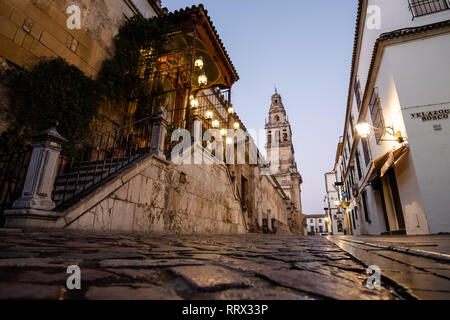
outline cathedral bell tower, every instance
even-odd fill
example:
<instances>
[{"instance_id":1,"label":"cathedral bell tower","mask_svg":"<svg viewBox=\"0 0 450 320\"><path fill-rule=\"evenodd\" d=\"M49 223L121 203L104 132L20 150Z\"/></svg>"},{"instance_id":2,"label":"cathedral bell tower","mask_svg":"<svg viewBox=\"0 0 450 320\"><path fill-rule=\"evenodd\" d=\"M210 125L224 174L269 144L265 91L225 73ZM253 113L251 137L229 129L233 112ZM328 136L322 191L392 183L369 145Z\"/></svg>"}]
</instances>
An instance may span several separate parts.
<instances>
[{"instance_id":1,"label":"cathedral bell tower","mask_svg":"<svg viewBox=\"0 0 450 320\"><path fill-rule=\"evenodd\" d=\"M267 143L266 148L269 161L274 162L279 162L279 172L286 172L290 170L298 170L295 161L294 150L292 142L292 131L281 97L276 90L275 94L271 97L271 105L269 113L269 117L266 122L265 131L266 129Z\"/></svg>"},{"instance_id":2,"label":"cathedral bell tower","mask_svg":"<svg viewBox=\"0 0 450 320\"><path fill-rule=\"evenodd\" d=\"M290 203L292 227L300 232L303 228L302 225L303 223L301 197L301 190L302 178L298 171L292 139L292 129L284 107L281 95L275 89L275 93L271 99L271 104L269 112L269 117L266 122L265 126L267 142L266 146L267 156L275 177L285 193L289 198Z\"/></svg>"}]
</instances>

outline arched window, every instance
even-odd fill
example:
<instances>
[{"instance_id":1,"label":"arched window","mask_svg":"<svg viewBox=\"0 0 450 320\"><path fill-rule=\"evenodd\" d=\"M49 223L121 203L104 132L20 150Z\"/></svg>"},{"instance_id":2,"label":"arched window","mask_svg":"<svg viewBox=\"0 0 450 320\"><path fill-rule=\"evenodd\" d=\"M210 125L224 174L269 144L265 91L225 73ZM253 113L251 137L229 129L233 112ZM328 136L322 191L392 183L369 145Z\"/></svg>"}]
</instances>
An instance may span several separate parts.
<instances>
[{"instance_id":1,"label":"arched window","mask_svg":"<svg viewBox=\"0 0 450 320\"><path fill-rule=\"evenodd\" d=\"M276 114L275 118L274 118L276 123L280 122L280 117L277 115Z\"/></svg>"}]
</instances>

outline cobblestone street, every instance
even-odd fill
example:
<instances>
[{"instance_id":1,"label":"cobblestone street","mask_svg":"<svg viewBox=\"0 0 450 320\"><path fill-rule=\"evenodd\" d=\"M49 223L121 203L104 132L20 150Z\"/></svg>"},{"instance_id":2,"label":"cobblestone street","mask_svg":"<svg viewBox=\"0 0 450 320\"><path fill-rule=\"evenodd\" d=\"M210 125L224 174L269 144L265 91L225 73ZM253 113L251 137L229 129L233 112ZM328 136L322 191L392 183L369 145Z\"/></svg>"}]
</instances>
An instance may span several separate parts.
<instances>
[{"instance_id":1,"label":"cobblestone street","mask_svg":"<svg viewBox=\"0 0 450 320\"><path fill-rule=\"evenodd\" d=\"M340 299L399 299L411 297L402 289L384 282L381 290L369 290L366 286L367 277L365 267L326 238L311 237L255 235L233 236L123 235L84 233L63 230L46 232L25 232L0 231L0 298L5 299L29 298L34 299L190 299L256 299L279 300ZM69 276L66 272L69 265L80 265L82 290L67 290L66 281Z\"/></svg>"}]
</instances>

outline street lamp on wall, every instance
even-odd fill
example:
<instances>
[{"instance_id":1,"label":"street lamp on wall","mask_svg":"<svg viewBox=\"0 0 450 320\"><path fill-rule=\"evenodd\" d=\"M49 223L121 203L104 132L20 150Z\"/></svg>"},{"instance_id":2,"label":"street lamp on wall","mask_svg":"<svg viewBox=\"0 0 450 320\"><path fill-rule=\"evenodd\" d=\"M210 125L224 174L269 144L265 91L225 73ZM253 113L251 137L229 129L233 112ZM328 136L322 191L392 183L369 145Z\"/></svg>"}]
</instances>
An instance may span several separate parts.
<instances>
[{"instance_id":1,"label":"street lamp on wall","mask_svg":"<svg viewBox=\"0 0 450 320\"><path fill-rule=\"evenodd\" d=\"M397 132L393 127L389 126L384 128L376 128L372 126L367 122L361 122L357 124L356 129L357 132L360 137L365 138L369 137L372 128L375 131L380 131L384 134L387 134L393 137L395 138L393 139L382 139L379 141L394 141L402 144L407 140L404 136L403 138L401 131L397 130Z\"/></svg>"}]
</instances>

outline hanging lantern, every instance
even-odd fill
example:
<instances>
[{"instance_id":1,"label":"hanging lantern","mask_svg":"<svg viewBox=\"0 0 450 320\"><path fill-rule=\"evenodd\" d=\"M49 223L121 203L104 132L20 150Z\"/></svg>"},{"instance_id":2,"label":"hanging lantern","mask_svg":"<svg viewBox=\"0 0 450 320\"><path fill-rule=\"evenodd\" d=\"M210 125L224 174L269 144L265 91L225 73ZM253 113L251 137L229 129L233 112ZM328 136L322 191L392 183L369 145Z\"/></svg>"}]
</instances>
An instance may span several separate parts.
<instances>
[{"instance_id":1,"label":"hanging lantern","mask_svg":"<svg viewBox=\"0 0 450 320\"><path fill-rule=\"evenodd\" d=\"M206 86L208 84L208 80L206 74L203 74L199 76L198 81L198 82L200 86Z\"/></svg>"},{"instance_id":2,"label":"hanging lantern","mask_svg":"<svg viewBox=\"0 0 450 320\"><path fill-rule=\"evenodd\" d=\"M226 136L227 134L227 129L221 129L220 132L221 137L222 136Z\"/></svg>"},{"instance_id":3,"label":"hanging lantern","mask_svg":"<svg viewBox=\"0 0 450 320\"><path fill-rule=\"evenodd\" d=\"M231 104L229 108L228 109L228 113L231 114L229 115L234 114L234 109L232 105Z\"/></svg>"},{"instance_id":4,"label":"hanging lantern","mask_svg":"<svg viewBox=\"0 0 450 320\"><path fill-rule=\"evenodd\" d=\"M203 69L204 63L203 57L200 56L200 57L196 59L194 63L195 67L199 68L201 70Z\"/></svg>"},{"instance_id":5,"label":"hanging lantern","mask_svg":"<svg viewBox=\"0 0 450 320\"><path fill-rule=\"evenodd\" d=\"M213 120L212 125L213 128L219 128L220 127L220 123L219 120Z\"/></svg>"},{"instance_id":6,"label":"hanging lantern","mask_svg":"<svg viewBox=\"0 0 450 320\"><path fill-rule=\"evenodd\" d=\"M231 137L227 137L226 140L226 144L229 145L233 144L233 139Z\"/></svg>"},{"instance_id":7,"label":"hanging lantern","mask_svg":"<svg viewBox=\"0 0 450 320\"><path fill-rule=\"evenodd\" d=\"M213 112L209 110L207 112L206 110L205 117L207 120L211 120L213 117Z\"/></svg>"},{"instance_id":8,"label":"hanging lantern","mask_svg":"<svg viewBox=\"0 0 450 320\"><path fill-rule=\"evenodd\" d=\"M197 109L199 107L199 103L198 99L194 98L190 100L190 104L193 109Z\"/></svg>"},{"instance_id":9,"label":"hanging lantern","mask_svg":"<svg viewBox=\"0 0 450 320\"><path fill-rule=\"evenodd\" d=\"M233 127L234 127L235 130L239 130L240 128L240 124L237 122L235 122Z\"/></svg>"}]
</instances>

